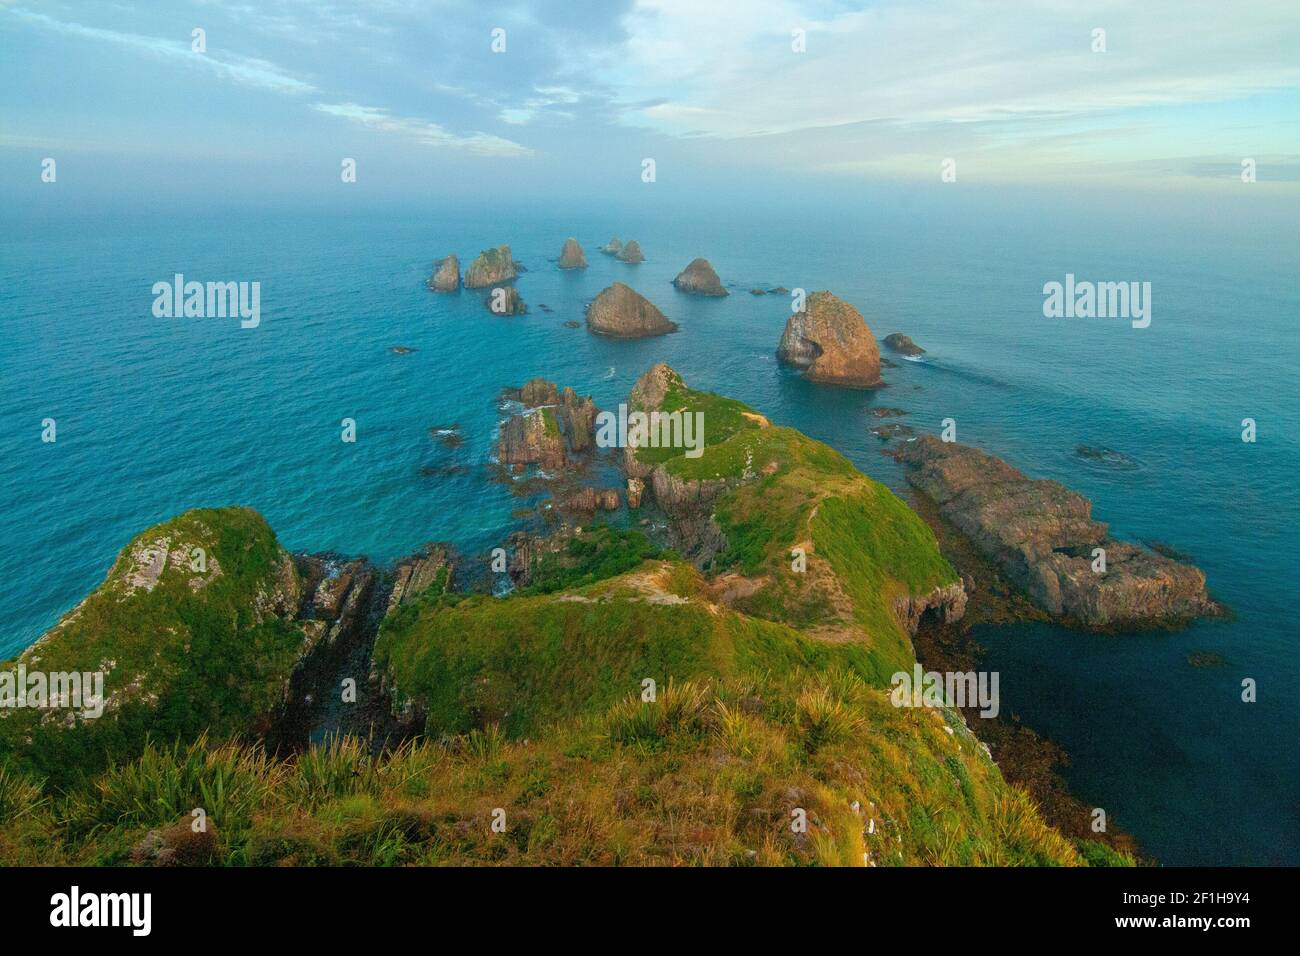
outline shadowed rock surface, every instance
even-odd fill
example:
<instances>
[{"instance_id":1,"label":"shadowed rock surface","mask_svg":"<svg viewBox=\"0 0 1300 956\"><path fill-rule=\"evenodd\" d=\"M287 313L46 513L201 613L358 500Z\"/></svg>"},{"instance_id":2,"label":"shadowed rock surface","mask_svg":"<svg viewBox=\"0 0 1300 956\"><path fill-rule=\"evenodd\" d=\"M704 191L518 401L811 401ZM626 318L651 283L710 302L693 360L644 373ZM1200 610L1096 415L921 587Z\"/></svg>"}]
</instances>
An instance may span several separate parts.
<instances>
[{"instance_id":1,"label":"shadowed rock surface","mask_svg":"<svg viewBox=\"0 0 1300 956\"><path fill-rule=\"evenodd\" d=\"M895 332L885 337L884 344L892 350L902 355L914 357L925 354L926 350L916 345L910 337L902 333Z\"/></svg>"},{"instance_id":2,"label":"shadowed rock surface","mask_svg":"<svg viewBox=\"0 0 1300 956\"><path fill-rule=\"evenodd\" d=\"M498 450L498 460L501 465L517 472L527 465L535 465L551 473L577 462L579 458L594 449L595 421L598 410L590 396L579 397L570 386L561 390L553 383L541 378L533 378L517 389L506 389L502 397L519 402L524 406L523 412L510 418L502 427Z\"/></svg>"},{"instance_id":3,"label":"shadowed rock surface","mask_svg":"<svg viewBox=\"0 0 1300 956\"><path fill-rule=\"evenodd\" d=\"M429 288L438 292L449 292L458 290L460 286L460 268L458 258L454 255L450 255L434 264L434 272L427 283Z\"/></svg>"},{"instance_id":4,"label":"shadowed rock surface","mask_svg":"<svg viewBox=\"0 0 1300 956\"><path fill-rule=\"evenodd\" d=\"M575 238L567 238L564 244L558 264L560 269L576 269L587 268L588 264L583 249Z\"/></svg>"},{"instance_id":5,"label":"shadowed rock surface","mask_svg":"<svg viewBox=\"0 0 1300 956\"><path fill-rule=\"evenodd\" d=\"M680 291L699 296L725 296L729 293L724 289L716 272L705 258L696 258L673 279L673 284Z\"/></svg>"},{"instance_id":6,"label":"shadowed rock surface","mask_svg":"<svg viewBox=\"0 0 1300 956\"><path fill-rule=\"evenodd\" d=\"M599 294L589 307L586 316L588 329L594 333L616 337L633 338L659 335L676 331L678 326L666 318L654 304L623 283L615 282Z\"/></svg>"},{"instance_id":7,"label":"shadowed rock surface","mask_svg":"<svg viewBox=\"0 0 1300 956\"><path fill-rule=\"evenodd\" d=\"M804 370L805 377L812 382L852 387L868 388L881 386L879 349L871 331L858 311L829 292L813 292L807 299L804 312L793 313L787 323L777 351L779 360Z\"/></svg>"},{"instance_id":8,"label":"shadowed rock surface","mask_svg":"<svg viewBox=\"0 0 1300 956\"><path fill-rule=\"evenodd\" d=\"M508 245L502 245L482 252L465 272L464 282L465 288L484 288L515 279L519 273Z\"/></svg>"},{"instance_id":9,"label":"shadowed rock surface","mask_svg":"<svg viewBox=\"0 0 1300 956\"><path fill-rule=\"evenodd\" d=\"M1001 460L972 447L943 442L931 435L900 446L894 455L908 467L908 481L937 505L943 518L966 536L1041 608L1059 619L1091 627L1131 627L1184 621L1219 610L1206 594L1204 573L1197 568L1108 537L1107 524L1091 519L1091 501L1055 481L1030 479ZM1105 549L1106 571L1093 571L1094 548Z\"/></svg>"}]
</instances>

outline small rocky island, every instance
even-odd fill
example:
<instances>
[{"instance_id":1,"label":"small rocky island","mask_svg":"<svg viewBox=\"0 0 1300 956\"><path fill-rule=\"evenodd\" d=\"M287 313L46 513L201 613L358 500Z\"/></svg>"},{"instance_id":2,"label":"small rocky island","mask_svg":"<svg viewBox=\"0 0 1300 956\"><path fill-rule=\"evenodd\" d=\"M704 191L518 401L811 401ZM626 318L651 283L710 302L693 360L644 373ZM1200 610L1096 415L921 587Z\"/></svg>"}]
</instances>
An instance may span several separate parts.
<instances>
[{"instance_id":1,"label":"small rocky island","mask_svg":"<svg viewBox=\"0 0 1300 956\"><path fill-rule=\"evenodd\" d=\"M1119 628L1174 624L1219 612L1218 606L1207 596L1204 573L1196 567L1110 537L1107 525L1091 518L1091 501L1055 481L1031 479L1001 460L978 449L926 435L899 446L893 455L908 468L907 480L937 507L941 517L967 538L1040 608L1061 621L1096 628ZM1100 563L1098 549L1104 549L1104 571Z\"/></svg>"},{"instance_id":2,"label":"small rocky island","mask_svg":"<svg viewBox=\"0 0 1300 956\"><path fill-rule=\"evenodd\" d=\"M491 289L489 294L485 300L485 304L490 311L498 315L522 315L527 313L527 307L520 293L513 286L498 286Z\"/></svg>"},{"instance_id":3,"label":"small rocky island","mask_svg":"<svg viewBox=\"0 0 1300 956\"><path fill-rule=\"evenodd\" d=\"M450 255L434 263L434 272L426 283L430 289L437 292L448 292L457 291L461 285L459 259L454 255Z\"/></svg>"},{"instance_id":4,"label":"small rocky island","mask_svg":"<svg viewBox=\"0 0 1300 956\"><path fill-rule=\"evenodd\" d=\"M909 357L918 357L925 354L926 350L915 344L911 338L903 333L895 332L885 337L883 341L886 346L896 353Z\"/></svg>"},{"instance_id":5,"label":"small rocky island","mask_svg":"<svg viewBox=\"0 0 1300 956\"><path fill-rule=\"evenodd\" d=\"M622 242L616 237L610 239L604 246L600 247L600 252L605 255L616 256L622 251Z\"/></svg>"},{"instance_id":6,"label":"small rocky island","mask_svg":"<svg viewBox=\"0 0 1300 956\"><path fill-rule=\"evenodd\" d=\"M778 359L803 370L807 380L824 384L861 388L881 387L879 348L861 313L829 292L820 290L808 296L804 311L793 313L787 323L777 351Z\"/></svg>"},{"instance_id":7,"label":"small rocky island","mask_svg":"<svg viewBox=\"0 0 1300 956\"><path fill-rule=\"evenodd\" d=\"M678 325L667 318L653 303L623 283L615 282L600 293L588 308L586 316L587 326L592 333L622 338L636 338L660 335L677 331Z\"/></svg>"},{"instance_id":8,"label":"small rocky island","mask_svg":"<svg viewBox=\"0 0 1300 956\"><path fill-rule=\"evenodd\" d=\"M722 285L716 271L705 258L695 258L673 279L673 285L680 291L693 295L719 297L728 295L727 291Z\"/></svg>"},{"instance_id":9,"label":"small rocky island","mask_svg":"<svg viewBox=\"0 0 1300 956\"><path fill-rule=\"evenodd\" d=\"M558 265L562 269L583 269L589 267L583 249L575 238L570 237L564 242Z\"/></svg>"},{"instance_id":10,"label":"small rocky island","mask_svg":"<svg viewBox=\"0 0 1300 956\"><path fill-rule=\"evenodd\" d=\"M482 251L465 272L464 282L465 288L485 288L516 279L519 272L508 245L501 245L494 248Z\"/></svg>"},{"instance_id":11,"label":"small rocky island","mask_svg":"<svg viewBox=\"0 0 1300 956\"><path fill-rule=\"evenodd\" d=\"M637 240L631 240L623 245L616 255L619 260L625 263L632 264L636 264L646 261Z\"/></svg>"}]
</instances>

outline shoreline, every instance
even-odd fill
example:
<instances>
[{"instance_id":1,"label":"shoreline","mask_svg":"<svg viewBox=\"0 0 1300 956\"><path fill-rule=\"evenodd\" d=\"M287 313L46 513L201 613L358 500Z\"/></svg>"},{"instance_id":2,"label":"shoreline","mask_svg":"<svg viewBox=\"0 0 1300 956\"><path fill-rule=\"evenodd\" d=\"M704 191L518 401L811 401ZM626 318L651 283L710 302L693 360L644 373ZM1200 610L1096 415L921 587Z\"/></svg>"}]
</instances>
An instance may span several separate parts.
<instances>
[{"instance_id":1,"label":"shoreline","mask_svg":"<svg viewBox=\"0 0 1300 956\"><path fill-rule=\"evenodd\" d=\"M984 657L984 648L970 635L973 628L980 625L1005 626L1031 622L1052 623L1052 618L1012 586L992 563L977 552L972 543L941 516L935 503L914 488L906 501L934 532L941 551L961 576L967 588L967 609L962 619L949 625L925 618L911 640L916 658L926 670L951 671L977 671ZM1107 820L1107 832L1097 833L1090 828L1090 805L1067 785L1060 769L1070 764L1070 755L1061 745L1005 711L993 718L981 718L979 703L960 709L971 732L989 748L991 756L1009 783L1027 790L1049 823L1068 838L1099 841L1120 852L1130 854L1141 865L1159 865L1131 834Z\"/></svg>"}]
</instances>

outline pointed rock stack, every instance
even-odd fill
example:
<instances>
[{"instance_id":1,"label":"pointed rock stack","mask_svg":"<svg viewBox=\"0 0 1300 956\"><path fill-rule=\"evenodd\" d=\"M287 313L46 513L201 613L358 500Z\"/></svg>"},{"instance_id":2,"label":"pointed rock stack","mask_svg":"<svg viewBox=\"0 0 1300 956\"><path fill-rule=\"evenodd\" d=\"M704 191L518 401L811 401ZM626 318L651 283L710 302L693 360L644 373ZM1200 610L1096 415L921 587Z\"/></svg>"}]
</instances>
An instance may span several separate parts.
<instances>
[{"instance_id":1,"label":"pointed rock stack","mask_svg":"<svg viewBox=\"0 0 1300 956\"><path fill-rule=\"evenodd\" d=\"M588 308L586 318L589 331L598 334L624 338L635 338L659 335L677 331L677 324L667 319L655 305L623 283L616 282L600 293Z\"/></svg>"},{"instance_id":2,"label":"pointed rock stack","mask_svg":"<svg viewBox=\"0 0 1300 956\"><path fill-rule=\"evenodd\" d=\"M680 291L690 294L704 296L725 296L729 293L724 289L716 272L705 258L695 258L673 281L674 286Z\"/></svg>"}]
</instances>

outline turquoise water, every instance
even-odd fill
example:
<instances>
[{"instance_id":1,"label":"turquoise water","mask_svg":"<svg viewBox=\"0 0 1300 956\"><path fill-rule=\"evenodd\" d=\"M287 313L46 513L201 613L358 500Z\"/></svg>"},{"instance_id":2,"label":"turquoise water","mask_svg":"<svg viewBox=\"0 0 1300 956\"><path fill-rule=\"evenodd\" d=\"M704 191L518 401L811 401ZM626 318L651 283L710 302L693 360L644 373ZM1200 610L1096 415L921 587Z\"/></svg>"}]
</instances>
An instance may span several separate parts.
<instances>
[{"instance_id":1,"label":"turquoise water","mask_svg":"<svg viewBox=\"0 0 1300 956\"><path fill-rule=\"evenodd\" d=\"M1071 785L1164 863L1300 863L1300 732L1297 606L1300 370L1296 240L1197 213L1152 222L1147 210L1065 213L990 200L955 211L930 199L881 197L871 204L809 211L760 206L629 212L541 208L145 216L22 215L0 240L0 374L0 602L5 608L0 657L29 644L100 581L117 551L138 530L190 507L240 503L262 510L288 548L396 558L431 540L452 540L470 554L501 542L517 502L485 477L502 387L541 374L613 406L652 362L668 361L694 385L727 393L840 449L870 474L903 491L902 477L868 430L872 403L906 407L912 425L937 432L941 418L956 418L959 440L986 447L1034 476L1057 478L1088 496L1120 537L1165 540L1192 555L1237 618L1196 624L1183 633L1097 637L1044 626L981 633L1001 680L1002 706L1059 740L1072 755ZM873 393L816 388L777 366L773 355L790 300L747 293L755 285L829 289L861 308L878 337L901 329L929 350L928 361L887 371L888 389ZM474 293L438 297L423 288L432 260L454 250L465 264L479 248L506 241L530 271L518 283L531 314L513 319L492 316ZM1134 331L1126 321L1044 319L1041 286L1070 272L1087 279L1151 281L1155 311L1151 328ZM192 279L261 281L262 326L242 331L234 319L154 319L151 286L178 271ZM562 325L614 278L637 287L682 326L675 336L627 343L600 339ZM708 256L734 294L723 301L686 298L669 281L695 255ZM610 235L639 239L649 261L630 268L595 251ZM1077 459L1078 443L1113 446L1140 466L1122 471ZM562 273L552 265L567 234L582 241L592 268ZM467 441L458 449L441 448L428 429L458 423ZM1216 651L1228 664L1198 671L1185 661L1191 651ZM1241 678L1258 681L1259 703L1240 703ZM1241 418L1259 421L1259 442L1240 441ZM339 441L342 418L357 420L356 444ZM57 443L40 442L45 417L57 420Z\"/></svg>"}]
</instances>

